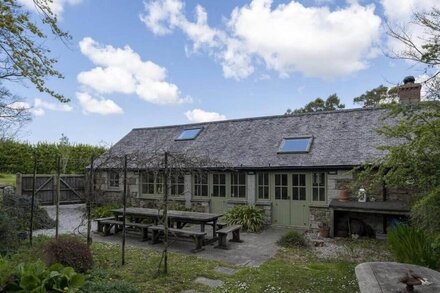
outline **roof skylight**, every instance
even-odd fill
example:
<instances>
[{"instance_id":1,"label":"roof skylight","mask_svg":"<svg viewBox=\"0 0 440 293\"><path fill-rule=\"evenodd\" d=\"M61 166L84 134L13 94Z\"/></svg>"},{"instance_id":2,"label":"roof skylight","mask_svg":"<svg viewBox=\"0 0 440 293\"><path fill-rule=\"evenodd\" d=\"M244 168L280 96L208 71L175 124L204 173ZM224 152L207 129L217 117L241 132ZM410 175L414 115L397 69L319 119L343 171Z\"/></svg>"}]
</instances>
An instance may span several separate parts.
<instances>
[{"instance_id":1,"label":"roof skylight","mask_svg":"<svg viewBox=\"0 0 440 293\"><path fill-rule=\"evenodd\" d=\"M176 139L177 140L192 140L196 138L200 133L202 129L201 127L198 128L184 129L181 133Z\"/></svg>"},{"instance_id":2,"label":"roof skylight","mask_svg":"<svg viewBox=\"0 0 440 293\"><path fill-rule=\"evenodd\" d=\"M294 137L290 138L284 138L280 146L278 153L300 153L309 152L312 142L312 137Z\"/></svg>"}]
</instances>

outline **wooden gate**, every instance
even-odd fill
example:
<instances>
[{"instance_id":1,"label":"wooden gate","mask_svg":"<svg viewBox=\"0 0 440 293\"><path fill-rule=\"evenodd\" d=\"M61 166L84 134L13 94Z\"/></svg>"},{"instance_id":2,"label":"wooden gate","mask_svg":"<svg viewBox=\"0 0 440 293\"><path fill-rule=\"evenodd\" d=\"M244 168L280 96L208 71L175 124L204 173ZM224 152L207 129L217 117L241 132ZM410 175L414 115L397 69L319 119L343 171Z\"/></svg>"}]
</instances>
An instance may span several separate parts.
<instances>
[{"instance_id":1,"label":"wooden gate","mask_svg":"<svg viewBox=\"0 0 440 293\"><path fill-rule=\"evenodd\" d=\"M65 204L80 203L84 202L85 180L85 175L74 174L76 175L60 175L60 204ZM36 199L38 199L42 205L52 205L56 203L56 182L57 176L55 175L38 174L36 177ZM17 174L16 187L17 185L17 193L20 194L31 196L32 194L33 175L29 174Z\"/></svg>"}]
</instances>

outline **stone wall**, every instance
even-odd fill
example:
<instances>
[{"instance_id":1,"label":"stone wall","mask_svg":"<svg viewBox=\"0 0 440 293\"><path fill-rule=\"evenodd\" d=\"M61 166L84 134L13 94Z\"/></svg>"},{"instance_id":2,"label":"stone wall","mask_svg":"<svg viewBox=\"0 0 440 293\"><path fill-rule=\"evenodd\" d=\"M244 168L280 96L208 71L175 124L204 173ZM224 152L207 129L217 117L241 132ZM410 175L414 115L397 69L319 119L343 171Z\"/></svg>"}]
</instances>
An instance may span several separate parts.
<instances>
[{"instance_id":1,"label":"stone wall","mask_svg":"<svg viewBox=\"0 0 440 293\"><path fill-rule=\"evenodd\" d=\"M325 223L330 226L332 225L331 220L331 215L330 210L327 206L319 207L314 206L309 208L310 210L309 227L311 230L315 230L319 229L319 225L322 223Z\"/></svg>"},{"instance_id":2,"label":"stone wall","mask_svg":"<svg viewBox=\"0 0 440 293\"><path fill-rule=\"evenodd\" d=\"M257 207L261 209L263 209L265 217L265 224L267 225L271 225L272 223L272 204L270 201L260 202L257 201L256 206Z\"/></svg>"}]
</instances>

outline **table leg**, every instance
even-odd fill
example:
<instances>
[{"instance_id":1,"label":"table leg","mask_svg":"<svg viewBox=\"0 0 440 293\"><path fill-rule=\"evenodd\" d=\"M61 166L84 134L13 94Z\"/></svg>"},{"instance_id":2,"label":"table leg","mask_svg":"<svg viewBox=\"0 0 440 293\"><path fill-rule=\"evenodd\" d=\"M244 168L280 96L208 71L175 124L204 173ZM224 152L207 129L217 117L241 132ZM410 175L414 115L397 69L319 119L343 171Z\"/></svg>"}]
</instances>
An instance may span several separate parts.
<instances>
[{"instance_id":1,"label":"table leg","mask_svg":"<svg viewBox=\"0 0 440 293\"><path fill-rule=\"evenodd\" d=\"M213 239L215 239L217 235L216 234L217 223L217 219L216 218L213 222Z\"/></svg>"}]
</instances>

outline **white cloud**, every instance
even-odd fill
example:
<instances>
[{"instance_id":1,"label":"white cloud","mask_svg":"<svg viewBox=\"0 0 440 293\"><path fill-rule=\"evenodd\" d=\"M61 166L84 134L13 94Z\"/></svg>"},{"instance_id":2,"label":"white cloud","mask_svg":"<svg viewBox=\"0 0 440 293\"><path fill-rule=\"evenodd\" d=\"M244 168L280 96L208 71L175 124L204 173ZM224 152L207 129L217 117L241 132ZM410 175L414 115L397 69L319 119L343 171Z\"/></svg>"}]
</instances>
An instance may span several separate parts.
<instances>
[{"instance_id":1,"label":"white cloud","mask_svg":"<svg viewBox=\"0 0 440 293\"><path fill-rule=\"evenodd\" d=\"M83 110L83 114L91 113L103 115L118 114L123 114L123 109L120 107L113 101L109 99L99 98L98 99L94 98L89 94L85 92L76 92L76 96Z\"/></svg>"},{"instance_id":2,"label":"white cloud","mask_svg":"<svg viewBox=\"0 0 440 293\"><path fill-rule=\"evenodd\" d=\"M435 7L440 9L440 2L437 0L381 0L381 3L384 9L384 14L387 19L388 24L395 29L403 28L411 37L414 43L419 46L424 43L424 37L426 36L422 27L414 23L413 16L415 12L425 12L430 10ZM388 38L388 48L397 53L405 50L405 46L400 42L392 38Z\"/></svg>"},{"instance_id":3,"label":"white cloud","mask_svg":"<svg viewBox=\"0 0 440 293\"><path fill-rule=\"evenodd\" d=\"M90 70L78 73L77 79L80 83L88 88L93 90L100 94L120 93L125 94L136 94L139 98L152 103L165 105L172 104L180 104L188 101L188 99L182 97L179 88L174 84L166 81L167 74L166 69L150 61L143 61L139 55L128 46L121 48L116 48L110 45L104 46L100 44L91 38L87 37L79 42L81 52L91 60L97 67Z\"/></svg>"},{"instance_id":4,"label":"white cloud","mask_svg":"<svg viewBox=\"0 0 440 293\"><path fill-rule=\"evenodd\" d=\"M226 30L209 27L206 12L200 5L196 6L195 22L189 21L184 13L184 6L181 0L151 1L145 4L146 13L140 18L152 32L159 35L170 33L178 27L192 43L194 50L205 49L212 56L221 63L225 77L238 79L245 78L255 72L256 68L261 60L267 69L277 71L283 78L294 72L299 72L307 76L329 78L346 75L367 68L369 58L375 57L376 43L379 39L381 19L374 13L375 5L362 6L353 1L345 7L333 11L326 7L305 7L300 2L292 1L272 8L272 0L253 0L250 4L235 8L227 21Z\"/></svg>"},{"instance_id":5,"label":"white cloud","mask_svg":"<svg viewBox=\"0 0 440 293\"><path fill-rule=\"evenodd\" d=\"M72 106L68 104L62 103L54 103L48 102L38 98L37 97L34 101L33 105L32 105L27 102L23 102L21 101L12 103L8 107L18 110L26 110L36 116L43 116L46 114L46 110L66 112L69 112L73 110Z\"/></svg>"},{"instance_id":6,"label":"white cloud","mask_svg":"<svg viewBox=\"0 0 440 293\"><path fill-rule=\"evenodd\" d=\"M72 6L77 4L81 2L83 0L52 0L47 2L52 12L59 17L60 17L63 11L65 6L68 5ZM28 9L36 11L37 9L34 3L34 0L18 0L21 4L28 8Z\"/></svg>"},{"instance_id":7,"label":"white cloud","mask_svg":"<svg viewBox=\"0 0 440 293\"><path fill-rule=\"evenodd\" d=\"M185 115L189 121L197 123L200 122L218 121L227 119L225 118L227 117L223 115L216 112L211 112L205 111L201 109L195 109L185 112Z\"/></svg>"}]
</instances>

